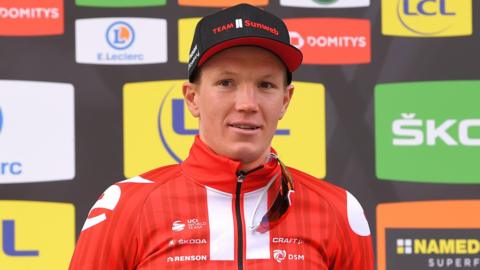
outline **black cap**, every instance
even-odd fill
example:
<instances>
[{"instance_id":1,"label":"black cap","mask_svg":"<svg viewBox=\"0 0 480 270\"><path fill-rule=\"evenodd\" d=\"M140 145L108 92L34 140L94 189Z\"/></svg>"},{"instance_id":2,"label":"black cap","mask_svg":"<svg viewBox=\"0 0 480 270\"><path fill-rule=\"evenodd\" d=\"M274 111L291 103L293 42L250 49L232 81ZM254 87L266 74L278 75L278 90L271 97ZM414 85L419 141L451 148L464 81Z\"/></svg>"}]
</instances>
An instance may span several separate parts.
<instances>
[{"instance_id":1,"label":"black cap","mask_svg":"<svg viewBox=\"0 0 480 270\"><path fill-rule=\"evenodd\" d=\"M291 73L299 67L302 61L303 56L300 50L290 44L290 39L288 29L282 20L274 15L256 7L246 4L240 4L235 6L228 8L202 18L197 25L191 47L189 56L188 71L189 79L192 83L196 72L210 57L225 49L237 46L248 45L260 47L270 51L278 57L285 64L287 71L288 83L291 83Z\"/></svg>"}]
</instances>

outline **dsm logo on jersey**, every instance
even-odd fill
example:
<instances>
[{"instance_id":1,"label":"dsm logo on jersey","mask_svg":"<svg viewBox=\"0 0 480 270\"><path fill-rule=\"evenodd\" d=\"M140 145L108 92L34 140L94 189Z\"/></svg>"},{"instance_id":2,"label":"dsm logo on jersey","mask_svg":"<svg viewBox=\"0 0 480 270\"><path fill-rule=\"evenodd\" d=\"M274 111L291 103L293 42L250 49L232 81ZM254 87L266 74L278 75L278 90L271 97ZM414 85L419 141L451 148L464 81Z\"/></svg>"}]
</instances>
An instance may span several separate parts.
<instances>
[{"instance_id":1,"label":"dsm logo on jersey","mask_svg":"<svg viewBox=\"0 0 480 270\"><path fill-rule=\"evenodd\" d=\"M178 4L181 6L188 6L209 7L227 7L242 3L247 3L252 5L263 6L269 5L268 4L269 0L178 0Z\"/></svg>"},{"instance_id":2,"label":"dsm logo on jersey","mask_svg":"<svg viewBox=\"0 0 480 270\"><path fill-rule=\"evenodd\" d=\"M0 183L15 183L36 182L73 179L75 174L75 145L74 122L74 90L72 84L60 83L4 80L0 80Z\"/></svg>"},{"instance_id":3,"label":"dsm logo on jersey","mask_svg":"<svg viewBox=\"0 0 480 270\"><path fill-rule=\"evenodd\" d=\"M182 80L174 80L170 81L160 81L126 84L123 89L124 111L124 150L125 156L124 165L126 177L131 177L157 167L180 162L187 156L195 135L198 134L198 120L192 116L184 104L181 92ZM314 83L294 82L296 92L286 115L280 122L275 136L272 143L274 148L278 151L285 163L291 166L296 167L320 178L324 177L326 173L325 126L325 95L323 85Z\"/></svg>"},{"instance_id":4,"label":"dsm logo on jersey","mask_svg":"<svg viewBox=\"0 0 480 270\"><path fill-rule=\"evenodd\" d=\"M383 35L413 37L437 37L460 36L472 35L472 0L382 0L382 31Z\"/></svg>"},{"instance_id":5,"label":"dsm logo on jersey","mask_svg":"<svg viewBox=\"0 0 480 270\"><path fill-rule=\"evenodd\" d=\"M361 7L366 7L370 5L370 0L280 0L280 5L285 6L297 7L314 8L340 8Z\"/></svg>"},{"instance_id":6,"label":"dsm logo on jersey","mask_svg":"<svg viewBox=\"0 0 480 270\"><path fill-rule=\"evenodd\" d=\"M478 108L478 100L480 100L480 81L445 81L439 82L399 83L377 85L375 92L376 170L377 178L395 180L437 183L480 183L479 159L480 155L480 112Z\"/></svg>"},{"instance_id":7,"label":"dsm logo on jersey","mask_svg":"<svg viewBox=\"0 0 480 270\"><path fill-rule=\"evenodd\" d=\"M113 7L111 8L120 7L140 7L157 6L161 6L166 5L166 0L125 0L121 1L115 0L75 0L76 5L80 6L97 7Z\"/></svg>"},{"instance_id":8,"label":"dsm logo on jersey","mask_svg":"<svg viewBox=\"0 0 480 270\"><path fill-rule=\"evenodd\" d=\"M450 201L433 201L411 202L378 204L377 209L377 262L378 270L432 269L476 269L480 267L480 240L478 236L480 232L480 218L477 213L480 206L480 200L452 200Z\"/></svg>"},{"instance_id":9,"label":"dsm logo on jersey","mask_svg":"<svg viewBox=\"0 0 480 270\"><path fill-rule=\"evenodd\" d=\"M77 63L94 64L117 65L151 64L167 62L167 24L165 19L143 18L95 18L93 19L79 19L75 21L76 35L76 59Z\"/></svg>"},{"instance_id":10,"label":"dsm logo on jersey","mask_svg":"<svg viewBox=\"0 0 480 270\"><path fill-rule=\"evenodd\" d=\"M0 232L0 241L2 245L0 252L0 269L20 270L27 269L43 269L62 270L67 269L75 244L75 210L73 204L61 203L40 202L22 201L0 201Z\"/></svg>"}]
</instances>

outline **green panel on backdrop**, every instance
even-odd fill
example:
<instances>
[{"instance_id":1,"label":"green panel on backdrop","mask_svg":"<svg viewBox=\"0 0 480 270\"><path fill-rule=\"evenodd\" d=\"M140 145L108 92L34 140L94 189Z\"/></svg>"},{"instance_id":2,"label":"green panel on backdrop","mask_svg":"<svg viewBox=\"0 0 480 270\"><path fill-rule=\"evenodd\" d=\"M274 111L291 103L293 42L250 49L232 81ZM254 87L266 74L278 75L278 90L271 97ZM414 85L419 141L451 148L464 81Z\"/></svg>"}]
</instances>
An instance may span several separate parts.
<instances>
[{"instance_id":1,"label":"green panel on backdrop","mask_svg":"<svg viewBox=\"0 0 480 270\"><path fill-rule=\"evenodd\" d=\"M75 0L76 5L80 6L103 7L136 7L157 6L161 6L166 5L166 0Z\"/></svg>"},{"instance_id":2,"label":"green panel on backdrop","mask_svg":"<svg viewBox=\"0 0 480 270\"><path fill-rule=\"evenodd\" d=\"M436 82L423 82L382 84L375 86L376 174L379 179L432 183L467 183L476 184L480 183L480 81L440 81Z\"/></svg>"}]
</instances>

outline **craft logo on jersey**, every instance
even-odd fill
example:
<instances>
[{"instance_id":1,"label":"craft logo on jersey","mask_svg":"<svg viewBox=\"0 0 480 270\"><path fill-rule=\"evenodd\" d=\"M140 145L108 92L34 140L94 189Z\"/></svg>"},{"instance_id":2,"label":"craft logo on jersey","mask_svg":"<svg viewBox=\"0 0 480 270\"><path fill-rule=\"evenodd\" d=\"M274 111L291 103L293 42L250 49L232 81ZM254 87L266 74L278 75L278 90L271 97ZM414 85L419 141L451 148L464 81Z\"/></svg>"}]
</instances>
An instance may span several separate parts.
<instances>
[{"instance_id":1,"label":"craft logo on jersey","mask_svg":"<svg viewBox=\"0 0 480 270\"><path fill-rule=\"evenodd\" d=\"M181 162L187 156L195 136L198 132L198 120L192 116L184 104L181 88L184 81L179 80L138 83L129 83L124 86L124 130L125 176L130 177L163 165ZM325 99L323 85L314 83L294 82L296 92L294 98L290 104L288 112L280 122L272 143L284 162L290 166L297 167L320 178L324 177L326 170L325 155Z\"/></svg>"},{"instance_id":2,"label":"craft logo on jersey","mask_svg":"<svg viewBox=\"0 0 480 270\"><path fill-rule=\"evenodd\" d=\"M0 36L33 36L56 35L60 35L64 33L64 11L63 0L45 0L41 1L31 0L0 0Z\"/></svg>"},{"instance_id":3,"label":"craft logo on jersey","mask_svg":"<svg viewBox=\"0 0 480 270\"><path fill-rule=\"evenodd\" d=\"M167 62L167 24L165 19L143 18L97 18L93 19L78 19L75 24L76 30L76 59L77 63L116 65L124 65L143 64L162 63Z\"/></svg>"},{"instance_id":4,"label":"craft logo on jersey","mask_svg":"<svg viewBox=\"0 0 480 270\"><path fill-rule=\"evenodd\" d=\"M419 37L435 37L464 36L472 34L472 0L382 0L382 31L384 35Z\"/></svg>"},{"instance_id":5,"label":"craft logo on jersey","mask_svg":"<svg viewBox=\"0 0 480 270\"><path fill-rule=\"evenodd\" d=\"M312 8L339 8L360 7L366 7L370 5L370 0L280 0L280 4L283 6L299 7Z\"/></svg>"},{"instance_id":6,"label":"craft logo on jersey","mask_svg":"<svg viewBox=\"0 0 480 270\"><path fill-rule=\"evenodd\" d=\"M70 180L74 178L75 171L74 138L74 92L72 84L20 81L0 80L0 126L1 131L0 144L0 183L14 183L37 182L60 180Z\"/></svg>"},{"instance_id":7,"label":"craft logo on jersey","mask_svg":"<svg viewBox=\"0 0 480 270\"><path fill-rule=\"evenodd\" d=\"M445 81L441 82L397 83L377 85L375 91L376 167L377 178L388 180L394 180L437 183L480 183L480 171L478 167L478 158L480 154L480 113L477 102L480 98L480 81Z\"/></svg>"},{"instance_id":8,"label":"craft logo on jersey","mask_svg":"<svg viewBox=\"0 0 480 270\"><path fill-rule=\"evenodd\" d=\"M178 4L181 6L187 6L208 7L228 7L243 3L246 3L251 5L264 6L268 5L269 1L267 0L178 0Z\"/></svg>"},{"instance_id":9,"label":"craft logo on jersey","mask_svg":"<svg viewBox=\"0 0 480 270\"><path fill-rule=\"evenodd\" d=\"M377 209L377 224L378 270L429 269L475 269L480 268L480 218L476 214L480 206L480 201L433 201L384 204L380 204Z\"/></svg>"},{"instance_id":10,"label":"craft logo on jersey","mask_svg":"<svg viewBox=\"0 0 480 270\"><path fill-rule=\"evenodd\" d=\"M158 6L162 6L166 5L166 0L124 0L120 1L116 0L75 0L76 5L80 6L97 7L113 7L111 8L120 7L141 7Z\"/></svg>"},{"instance_id":11,"label":"craft logo on jersey","mask_svg":"<svg viewBox=\"0 0 480 270\"><path fill-rule=\"evenodd\" d=\"M323 18L301 18L299 19L286 19L284 20L290 32L290 36L291 44L301 50L304 56L303 63L310 64L348 64L369 63L371 60L371 28L369 20L357 19ZM320 25L323 27L310 27L313 25Z\"/></svg>"},{"instance_id":12,"label":"craft logo on jersey","mask_svg":"<svg viewBox=\"0 0 480 270\"><path fill-rule=\"evenodd\" d=\"M112 23L107 29L106 34L106 39L109 45L113 48L118 50L122 50L126 49L132 45L135 39L135 32L131 25L127 23L122 21Z\"/></svg>"},{"instance_id":13,"label":"craft logo on jersey","mask_svg":"<svg viewBox=\"0 0 480 270\"><path fill-rule=\"evenodd\" d=\"M0 201L0 238L2 248L0 251L0 269L45 269L60 270L67 269L71 257L73 253L75 241L75 212L73 204L41 202L20 201Z\"/></svg>"}]
</instances>

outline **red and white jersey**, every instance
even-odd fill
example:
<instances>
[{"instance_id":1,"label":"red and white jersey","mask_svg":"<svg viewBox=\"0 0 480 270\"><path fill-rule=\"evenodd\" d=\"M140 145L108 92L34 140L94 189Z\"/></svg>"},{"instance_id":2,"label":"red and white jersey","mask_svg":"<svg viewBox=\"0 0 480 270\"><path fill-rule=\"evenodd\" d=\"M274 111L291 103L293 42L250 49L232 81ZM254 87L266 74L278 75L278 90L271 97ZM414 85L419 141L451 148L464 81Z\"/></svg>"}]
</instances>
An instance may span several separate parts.
<instances>
[{"instance_id":1,"label":"red and white jersey","mask_svg":"<svg viewBox=\"0 0 480 270\"><path fill-rule=\"evenodd\" d=\"M83 228L70 265L70 270L173 269L297 269L373 270L373 253L369 227L359 202L347 191L289 167L295 185L295 192L291 195L292 205L279 222L264 233L251 229L258 223L275 199L279 188L280 165L276 162L268 162L260 169L248 174L241 184L237 182L238 162L216 155L197 137L188 157L182 164L158 168L140 176L117 183L108 188L92 208ZM269 189L266 185L273 179L274 183Z\"/></svg>"}]
</instances>

